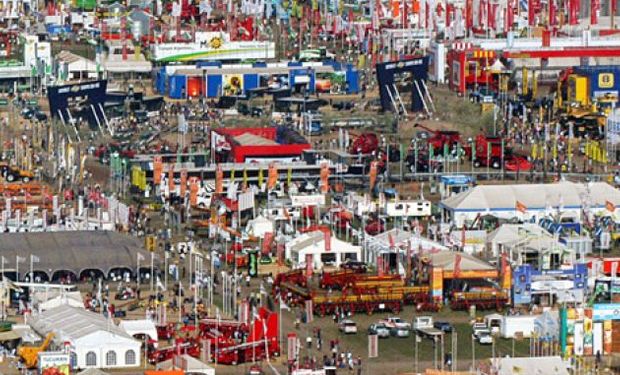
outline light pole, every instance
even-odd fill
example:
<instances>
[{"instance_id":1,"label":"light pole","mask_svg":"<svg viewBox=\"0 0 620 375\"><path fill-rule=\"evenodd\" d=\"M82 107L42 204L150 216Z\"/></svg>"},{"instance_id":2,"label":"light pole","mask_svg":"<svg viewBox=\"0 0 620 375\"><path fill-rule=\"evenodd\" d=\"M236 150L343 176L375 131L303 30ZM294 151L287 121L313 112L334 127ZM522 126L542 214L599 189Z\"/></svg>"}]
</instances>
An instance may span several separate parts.
<instances>
[{"instance_id":1,"label":"light pole","mask_svg":"<svg viewBox=\"0 0 620 375\"><path fill-rule=\"evenodd\" d=\"M474 372L475 370L475 338L473 334L472 335L471 337L472 341L472 362L471 371Z\"/></svg>"}]
</instances>

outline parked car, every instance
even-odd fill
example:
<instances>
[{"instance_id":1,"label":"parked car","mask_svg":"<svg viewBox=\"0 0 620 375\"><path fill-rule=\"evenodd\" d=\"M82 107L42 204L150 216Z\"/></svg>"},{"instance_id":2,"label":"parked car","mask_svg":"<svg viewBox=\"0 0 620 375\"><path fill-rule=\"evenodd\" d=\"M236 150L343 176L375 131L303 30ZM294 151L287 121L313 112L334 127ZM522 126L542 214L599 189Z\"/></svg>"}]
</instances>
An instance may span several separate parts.
<instances>
[{"instance_id":1,"label":"parked car","mask_svg":"<svg viewBox=\"0 0 620 375\"><path fill-rule=\"evenodd\" d=\"M453 327L450 323L441 321L439 321L433 323L434 328L438 329L445 333L450 333L452 332L454 328Z\"/></svg>"},{"instance_id":2,"label":"parked car","mask_svg":"<svg viewBox=\"0 0 620 375\"><path fill-rule=\"evenodd\" d=\"M475 91L474 91L469 94L469 98L472 103L492 103L495 101L496 95L492 90L485 88L487 87L482 87Z\"/></svg>"},{"instance_id":3,"label":"parked car","mask_svg":"<svg viewBox=\"0 0 620 375\"><path fill-rule=\"evenodd\" d=\"M368 331L369 335L376 334L380 338L386 338L390 336L390 330L384 323L378 322L380 323L374 323L369 326Z\"/></svg>"},{"instance_id":4,"label":"parked car","mask_svg":"<svg viewBox=\"0 0 620 375\"><path fill-rule=\"evenodd\" d=\"M493 338L490 330L486 329L487 330L482 330L478 331L475 335L476 340L482 345L489 345L493 343Z\"/></svg>"},{"instance_id":5,"label":"parked car","mask_svg":"<svg viewBox=\"0 0 620 375\"><path fill-rule=\"evenodd\" d=\"M489 330L486 324L482 322L476 322L472 324L473 335L476 336L477 336L478 332Z\"/></svg>"},{"instance_id":6,"label":"parked car","mask_svg":"<svg viewBox=\"0 0 620 375\"><path fill-rule=\"evenodd\" d=\"M410 336L410 332L411 332L409 328L401 327L395 327L390 330L391 335L397 337L402 338L406 338Z\"/></svg>"},{"instance_id":7,"label":"parked car","mask_svg":"<svg viewBox=\"0 0 620 375\"><path fill-rule=\"evenodd\" d=\"M344 333L347 334L356 334L357 332L357 326L355 322L347 319L348 320L344 320L339 323L339 330Z\"/></svg>"},{"instance_id":8,"label":"parked car","mask_svg":"<svg viewBox=\"0 0 620 375\"><path fill-rule=\"evenodd\" d=\"M384 323L385 323L386 326L390 328L401 328L409 330L411 330L411 324L408 322L404 320L399 317L388 317L387 319L380 321Z\"/></svg>"},{"instance_id":9,"label":"parked car","mask_svg":"<svg viewBox=\"0 0 620 375\"><path fill-rule=\"evenodd\" d=\"M341 268L346 269L347 269L362 273L366 273L367 267L366 263L357 261L347 261L342 264L341 263Z\"/></svg>"},{"instance_id":10,"label":"parked car","mask_svg":"<svg viewBox=\"0 0 620 375\"><path fill-rule=\"evenodd\" d=\"M339 101L341 102L336 102L332 104L332 108L333 108L339 111L344 110L350 110L354 108L354 103L349 101Z\"/></svg>"}]
</instances>

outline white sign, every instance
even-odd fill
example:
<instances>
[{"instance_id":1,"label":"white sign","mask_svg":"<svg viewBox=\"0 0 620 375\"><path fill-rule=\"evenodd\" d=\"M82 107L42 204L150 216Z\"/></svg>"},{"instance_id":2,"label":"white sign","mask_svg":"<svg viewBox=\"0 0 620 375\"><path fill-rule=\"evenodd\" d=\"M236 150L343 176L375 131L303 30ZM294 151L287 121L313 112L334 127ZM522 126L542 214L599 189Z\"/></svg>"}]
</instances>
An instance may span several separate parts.
<instances>
[{"instance_id":1,"label":"white sign","mask_svg":"<svg viewBox=\"0 0 620 375\"><path fill-rule=\"evenodd\" d=\"M238 197L238 205L239 211L243 211L249 209L254 208L255 204L254 197L254 192L250 190L247 191L247 192L239 194Z\"/></svg>"},{"instance_id":2,"label":"white sign","mask_svg":"<svg viewBox=\"0 0 620 375\"><path fill-rule=\"evenodd\" d=\"M222 42L220 46L219 42L195 43L171 43L157 44L152 47L153 56L156 61L186 61L209 60L236 59L236 60L259 59L271 59L275 58L275 43L267 41L236 41L234 42Z\"/></svg>"},{"instance_id":3,"label":"white sign","mask_svg":"<svg viewBox=\"0 0 620 375\"><path fill-rule=\"evenodd\" d=\"M325 205L325 195L319 194L312 195L297 195L291 196L291 202L293 207L307 207L314 206Z\"/></svg>"}]
</instances>

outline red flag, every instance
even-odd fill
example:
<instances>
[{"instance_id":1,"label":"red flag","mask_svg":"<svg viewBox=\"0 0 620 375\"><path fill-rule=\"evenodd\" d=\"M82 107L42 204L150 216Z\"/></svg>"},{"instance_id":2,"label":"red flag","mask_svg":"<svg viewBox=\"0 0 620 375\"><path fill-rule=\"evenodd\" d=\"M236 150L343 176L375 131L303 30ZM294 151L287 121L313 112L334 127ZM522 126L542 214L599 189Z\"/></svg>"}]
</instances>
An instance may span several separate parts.
<instances>
[{"instance_id":1,"label":"red flag","mask_svg":"<svg viewBox=\"0 0 620 375\"><path fill-rule=\"evenodd\" d=\"M611 201L606 200L605 205L607 210L611 212L614 212L616 208L614 203L610 202Z\"/></svg>"},{"instance_id":2,"label":"red flag","mask_svg":"<svg viewBox=\"0 0 620 375\"><path fill-rule=\"evenodd\" d=\"M453 276L454 278L458 278L460 276L461 270L461 254L459 253L457 253L455 257L454 264Z\"/></svg>"},{"instance_id":3,"label":"red flag","mask_svg":"<svg viewBox=\"0 0 620 375\"><path fill-rule=\"evenodd\" d=\"M327 252L331 251L331 230L325 230L324 232L325 250Z\"/></svg>"},{"instance_id":4,"label":"red flag","mask_svg":"<svg viewBox=\"0 0 620 375\"><path fill-rule=\"evenodd\" d=\"M527 206L521 202L517 201L516 202L516 210L520 212L525 213L527 210Z\"/></svg>"},{"instance_id":5,"label":"red flag","mask_svg":"<svg viewBox=\"0 0 620 375\"><path fill-rule=\"evenodd\" d=\"M388 233L388 239L391 250L392 249L395 247L395 242L391 233Z\"/></svg>"}]
</instances>

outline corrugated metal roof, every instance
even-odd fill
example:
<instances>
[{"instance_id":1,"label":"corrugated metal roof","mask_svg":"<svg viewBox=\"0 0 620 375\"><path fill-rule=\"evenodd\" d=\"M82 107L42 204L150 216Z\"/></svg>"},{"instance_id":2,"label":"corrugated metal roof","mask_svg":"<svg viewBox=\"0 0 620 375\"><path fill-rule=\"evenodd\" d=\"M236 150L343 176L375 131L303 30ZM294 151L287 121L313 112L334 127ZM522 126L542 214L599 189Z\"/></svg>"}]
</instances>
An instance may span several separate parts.
<instances>
[{"instance_id":1,"label":"corrugated metal roof","mask_svg":"<svg viewBox=\"0 0 620 375\"><path fill-rule=\"evenodd\" d=\"M27 257L34 255L39 257L40 261L33 264L34 270L46 273L51 277L53 272L60 270L68 270L74 272L77 276L82 271L88 269L98 269L107 274L112 268L125 267L133 270L136 266L137 253L143 254L146 259L147 254L140 239L121 233L109 231L67 231L63 232L9 233L3 233L0 243L0 254L9 260L4 267L15 267L14 263L16 256Z\"/></svg>"}]
</instances>

